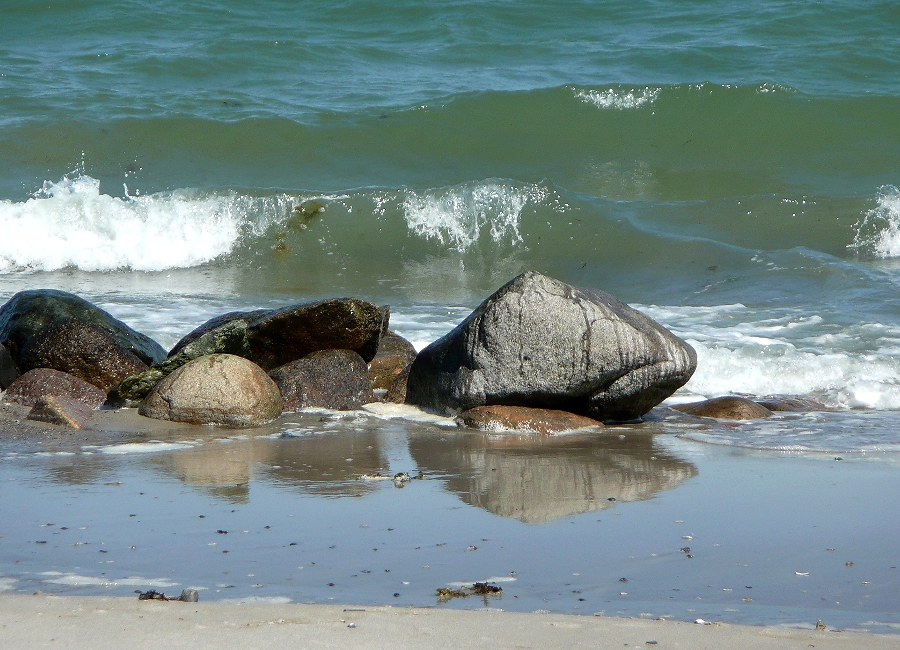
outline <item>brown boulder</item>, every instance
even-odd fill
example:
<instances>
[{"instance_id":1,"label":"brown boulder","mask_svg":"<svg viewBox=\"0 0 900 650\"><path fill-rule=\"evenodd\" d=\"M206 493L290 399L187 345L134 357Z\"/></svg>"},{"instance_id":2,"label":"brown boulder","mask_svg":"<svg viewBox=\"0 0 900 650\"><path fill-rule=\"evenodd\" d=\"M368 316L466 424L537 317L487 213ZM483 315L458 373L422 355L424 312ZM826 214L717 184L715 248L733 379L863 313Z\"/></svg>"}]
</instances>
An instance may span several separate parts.
<instances>
[{"instance_id":1,"label":"brown boulder","mask_svg":"<svg viewBox=\"0 0 900 650\"><path fill-rule=\"evenodd\" d=\"M694 403L676 405L671 408L693 416L735 420L750 420L770 417L773 413L768 409L748 399L734 396L725 396Z\"/></svg>"},{"instance_id":2,"label":"brown boulder","mask_svg":"<svg viewBox=\"0 0 900 650\"><path fill-rule=\"evenodd\" d=\"M215 424L238 427L256 426L267 423L280 415L282 408L281 396L276 385L260 367L244 358L226 354L215 354L198 358L177 369L160 381L150 393L140 408L139 413L146 417L198 424Z\"/></svg>"},{"instance_id":3,"label":"brown boulder","mask_svg":"<svg viewBox=\"0 0 900 650\"><path fill-rule=\"evenodd\" d=\"M7 349L0 343L0 390L4 389L13 383L19 375L19 373Z\"/></svg>"},{"instance_id":4,"label":"brown boulder","mask_svg":"<svg viewBox=\"0 0 900 650\"><path fill-rule=\"evenodd\" d=\"M39 398L51 395L71 398L85 404L94 410L98 408L106 401L106 394L95 386L78 378L63 372L47 368L38 368L29 371L22 375L9 386L3 396L4 401L20 404L26 406L33 406Z\"/></svg>"},{"instance_id":5,"label":"brown boulder","mask_svg":"<svg viewBox=\"0 0 900 650\"><path fill-rule=\"evenodd\" d=\"M26 419L40 421L64 427L75 429L80 429L83 425L93 414L93 409L83 403L72 398L52 395L48 395L38 399Z\"/></svg>"},{"instance_id":6,"label":"brown boulder","mask_svg":"<svg viewBox=\"0 0 900 650\"><path fill-rule=\"evenodd\" d=\"M250 312L235 312L214 318L187 335L169 353L170 357L207 332L237 320L243 320L247 327L247 358L268 371L319 350L344 349L357 351L367 362L374 357L378 348L384 314L376 305L354 298L342 298L292 306L276 310L261 310Z\"/></svg>"},{"instance_id":7,"label":"brown boulder","mask_svg":"<svg viewBox=\"0 0 900 650\"><path fill-rule=\"evenodd\" d=\"M30 339L42 329L51 325L73 320L88 322L109 333L122 349L130 352L147 364L157 363L165 359L166 354L160 345L148 337L134 330L108 313L74 294L50 289L20 291L0 308L0 343L4 344L21 372L32 369L22 366L21 355Z\"/></svg>"},{"instance_id":8,"label":"brown boulder","mask_svg":"<svg viewBox=\"0 0 900 650\"><path fill-rule=\"evenodd\" d=\"M285 411L296 411L304 408L315 407L337 410L351 410L361 408L363 404L376 401L369 379L367 365L359 354L349 350L337 349L318 351L274 369L270 375L281 390Z\"/></svg>"},{"instance_id":9,"label":"brown boulder","mask_svg":"<svg viewBox=\"0 0 900 650\"><path fill-rule=\"evenodd\" d=\"M407 384L411 366L408 366L395 376L383 398L383 402L396 403L401 404L406 402Z\"/></svg>"},{"instance_id":10,"label":"brown boulder","mask_svg":"<svg viewBox=\"0 0 900 650\"><path fill-rule=\"evenodd\" d=\"M145 371L149 367L114 339L112 335L97 325L87 321L70 320L53 323L41 329L31 337L23 348L20 358L21 369L50 368L64 372L79 378L107 392L129 376Z\"/></svg>"},{"instance_id":11,"label":"brown boulder","mask_svg":"<svg viewBox=\"0 0 900 650\"><path fill-rule=\"evenodd\" d=\"M801 412L820 411L829 410L824 404L815 400L807 398L789 397L773 397L762 400L756 400L756 403L774 412Z\"/></svg>"},{"instance_id":12,"label":"brown boulder","mask_svg":"<svg viewBox=\"0 0 900 650\"><path fill-rule=\"evenodd\" d=\"M464 412L458 416L457 421L469 427L485 431L509 430L513 431L549 434L590 427L603 427L602 423L596 420L564 411L501 405L488 405L475 407Z\"/></svg>"},{"instance_id":13,"label":"brown boulder","mask_svg":"<svg viewBox=\"0 0 900 650\"><path fill-rule=\"evenodd\" d=\"M389 389L395 378L412 364L416 356L416 351L414 347L409 341L393 332L389 331L382 335L376 355L368 365L370 377L373 389Z\"/></svg>"}]
</instances>

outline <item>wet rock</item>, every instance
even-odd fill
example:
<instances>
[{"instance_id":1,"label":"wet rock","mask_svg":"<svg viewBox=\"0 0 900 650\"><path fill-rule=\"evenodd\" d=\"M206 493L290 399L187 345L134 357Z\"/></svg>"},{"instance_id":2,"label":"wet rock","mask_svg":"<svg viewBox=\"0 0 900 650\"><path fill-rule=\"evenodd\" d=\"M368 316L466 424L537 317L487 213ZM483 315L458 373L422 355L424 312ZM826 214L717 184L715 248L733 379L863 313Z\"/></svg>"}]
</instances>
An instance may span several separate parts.
<instances>
[{"instance_id":1,"label":"wet rock","mask_svg":"<svg viewBox=\"0 0 900 650\"><path fill-rule=\"evenodd\" d=\"M119 345L110 333L93 323L87 321L68 320L53 323L37 331L26 342L19 357L19 366L24 370L39 368L51 368L77 377L107 392L129 376L147 369L147 365L131 352Z\"/></svg>"},{"instance_id":2,"label":"wet rock","mask_svg":"<svg viewBox=\"0 0 900 650\"><path fill-rule=\"evenodd\" d=\"M472 408L459 415L457 421L466 426L484 431L498 431L503 430L549 434L590 427L603 426L601 422L590 418L558 410L499 405L486 405Z\"/></svg>"},{"instance_id":3,"label":"wet rock","mask_svg":"<svg viewBox=\"0 0 900 650\"><path fill-rule=\"evenodd\" d=\"M725 396L694 403L674 405L674 409L693 416L735 420L750 420L770 417L773 413L768 409L748 399L735 396Z\"/></svg>"},{"instance_id":4,"label":"wet rock","mask_svg":"<svg viewBox=\"0 0 900 650\"><path fill-rule=\"evenodd\" d=\"M164 360L166 353L160 345L148 337L134 330L108 313L76 295L56 290L42 289L22 291L16 294L0 309L0 343L6 346L21 373L27 370L20 361L20 357L28 341L42 329L51 325L73 320L91 323L108 333L124 351L129 352L148 365Z\"/></svg>"},{"instance_id":5,"label":"wet rock","mask_svg":"<svg viewBox=\"0 0 900 650\"><path fill-rule=\"evenodd\" d=\"M215 424L239 427L257 426L269 422L280 415L282 407L281 396L276 385L258 365L236 355L216 354L198 358L177 369L160 381L147 397L138 413L151 418L199 424Z\"/></svg>"},{"instance_id":6,"label":"wet rock","mask_svg":"<svg viewBox=\"0 0 900 650\"><path fill-rule=\"evenodd\" d=\"M12 383L7 389L3 396L4 401L20 404L26 406L33 406L40 398L50 395L70 398L80 402L94 409L100 408L106 399L106 393L95 386L76 377L60 371L44 368L38 368L26 372Z\"/></svg>"},{"instance_id":7,"label":"wet rock","mask_svg":"<svg viewBox=\"0 0 900 650\"><path fill-rule=\"evenodd\" d=\"M193 589L184 589L178 599L183 602L199 602L199 595L197 590Z\"/></svg>"},{"instance_id":8,"label":"wet rock","mask_svg":"<svg viewBox=\"0 0 900 650\"><path fill-rule=\"evenodd\" d=\"M7 349L0 343L0 391L12 384L19 375L19 373Z\"/></svg>"},{"instance_id":9,"label":"wet rock","mask_svg":"<svg viewBox=\"0 0 900 650\"><path fill-rule=\"evenodd\" d=\"M389 331L382 335L376 356L368 363L369 373L373 389L389 389L395 378L412 364L416 356L416 351L414 347L409 341L393 332Z\"/></svg>"},{"instance_id":10,"label":"wet rock","mask_svg":"<svg viewBox=\"0 0 900 650\"><path fill-rule=\"evenodd\" d=\"M399 373L395 376L383 398L383 402L396 403L401 404L406 402L407 384L411 365L406 367Z\"/></svg>"},{"instance_id":11,"label":"wet rock","mask_svg":"<svg viewBox=\"0 0 900 650\"><path fill-rule=\"evenodd\" d=\"M566 410L600 420L628 420L640 417L688 381L696 366L696 354L692 348L656 322L600 290L580 289L531 271L513 279L484 302L454 330L419 353L410 370L406 402L441 413L451 414L485 404L503 404Z\"/></svg>"},{"instance_id":12,"label":"wet rock","mask_svg":"<svg viewBox=\"0 0 900 650\"><path fill-rule=\"evenodd\" d=\"M221 353L245 357L249 356L249 347L246 321L240 318L226 323L205 332L182 347L164 361L142 372L126 378L117 389L116 398L136 403L146 397L156 384L176 369L195 359L212 354Z\"/></svg>"},{"instance_id":13,"label":"wet rock","mask_svg":"<svg viewBox=\"0 0 900 650\"><path fill-rule=\"evenodd\" d=\"M80 429L83 425L93 414L93 409L82 402L71 398L53 395L46 395L38 399L27 416L29 420L41 421L64 427L75 429Z\"/></svg>"},{"instance_id":14,"label":"wet rock","mask_svg":"<svg viewBox=\"0 0 900 650\"><path fill-rule=\"evenodd\" d=\"M828 410L828 407L819 401L807 398L789 397L774 397L761 400L756 400L756 403L773 412L800 412L823 411Z\"/></svg>"},{"instance_id":15,"label":"wet rock","mask_svg":"<svg viewBox=\"0 0 900 650\"><path fill-rule=\"evenodd\" d=\"M273 370L270 375L281 390L285 411L296 411L304 408L315 407L337 410L351 410L361 408L363 404L376 401L369 379L366 363L357 352L339 349L318 351Z\"/></svg>"},{"instance_id":16,"label":"wet rock","mask_svg":"<svg viewBox=\"0 0 900 650\"><path fill-rule=\"evenodd\" d=\"M248 351L246 357L268 371L319 350L344 349L356 351L368 362L376 355L382 327L383 312L374 304L353 298L332 299L273 310L263 310L251 312L235 312L212 319L182 339L170 353L170 357L207 332L230 322L241 320L246 324Z\"/></svg>"}]
</instances>

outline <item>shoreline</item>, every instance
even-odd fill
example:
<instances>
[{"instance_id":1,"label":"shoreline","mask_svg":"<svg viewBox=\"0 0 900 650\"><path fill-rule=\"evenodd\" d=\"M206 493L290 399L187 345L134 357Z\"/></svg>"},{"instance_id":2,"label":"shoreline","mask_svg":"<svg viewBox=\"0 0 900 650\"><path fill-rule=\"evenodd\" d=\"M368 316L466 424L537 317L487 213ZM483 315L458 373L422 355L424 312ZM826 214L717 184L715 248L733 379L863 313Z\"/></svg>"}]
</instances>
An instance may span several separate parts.
<instances>
[{"instance_id":1,"label":"shoreline","mask_svg":"<svg viewBox=\"0 0 900 650\"><path fill-rule=\"evenodd\" d=\"M127 648L254 648L258 647L385 648L395 650L444 647L541 648L630 647L748 649L814 648L829 650L864 647L873 650L896 648L897 635L796 629L573 615L385 607L349 607L328 605L203 603L140 601L136 598L0 594L0 635L12 647L60 647L97 650Z\"/></svg>"}]
</instances>

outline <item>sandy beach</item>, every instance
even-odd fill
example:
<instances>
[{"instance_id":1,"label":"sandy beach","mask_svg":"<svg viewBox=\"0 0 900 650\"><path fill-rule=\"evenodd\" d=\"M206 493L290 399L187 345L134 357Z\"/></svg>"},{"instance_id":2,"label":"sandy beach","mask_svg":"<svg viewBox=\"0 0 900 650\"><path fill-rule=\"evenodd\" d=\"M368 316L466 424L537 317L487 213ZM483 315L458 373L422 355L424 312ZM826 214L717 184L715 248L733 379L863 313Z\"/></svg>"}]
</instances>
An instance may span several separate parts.
<instances>
[{"instance_id":1,"label":"sandy beach","mask_svg":"<svg viewBox=\"0 0 900 650\"><path fill-rule=\"evenodd\" d=\"M128 648L284 648L288 647L409 649L458 647L495 648L579 648L760 649L817 648L822 650L860 648L873 650L898 648L897 636L824 631L613 618L481 611L473 612L412 608L323 606L315 605L254 605L139 601L134 598L32 596L0 596L0 638L6 647L91 649L98 650Z\"/></svg>"}]
</instances>

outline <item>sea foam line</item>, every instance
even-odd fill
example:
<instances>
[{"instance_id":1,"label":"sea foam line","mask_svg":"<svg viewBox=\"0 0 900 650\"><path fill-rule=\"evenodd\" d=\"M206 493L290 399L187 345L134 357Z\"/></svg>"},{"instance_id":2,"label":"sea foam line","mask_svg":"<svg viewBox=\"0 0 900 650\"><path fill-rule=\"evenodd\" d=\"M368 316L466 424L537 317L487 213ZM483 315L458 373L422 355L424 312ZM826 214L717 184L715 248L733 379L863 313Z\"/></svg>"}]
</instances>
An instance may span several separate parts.
<instances>
[{"instance_id":1,"label":"sea foam line","mask_svg":"<svg viewBox=\"0 0 900 650\"><path fill-rule=\"evenodd\" d=\"M79 175L72 178L66 177L55 183L46 181L40 191L24 202L0 201L0 230L4 235L0 242L0 274L24 270L47 271L73 267L88 271L104 271L122 269L153 271L200 265L230 252L238 241L246 210L241 197L231 194L223 196L203 195L189 189L150 195L120 198L101 193L99 180L86 175Z\"/></svg>"}]
</instances>

